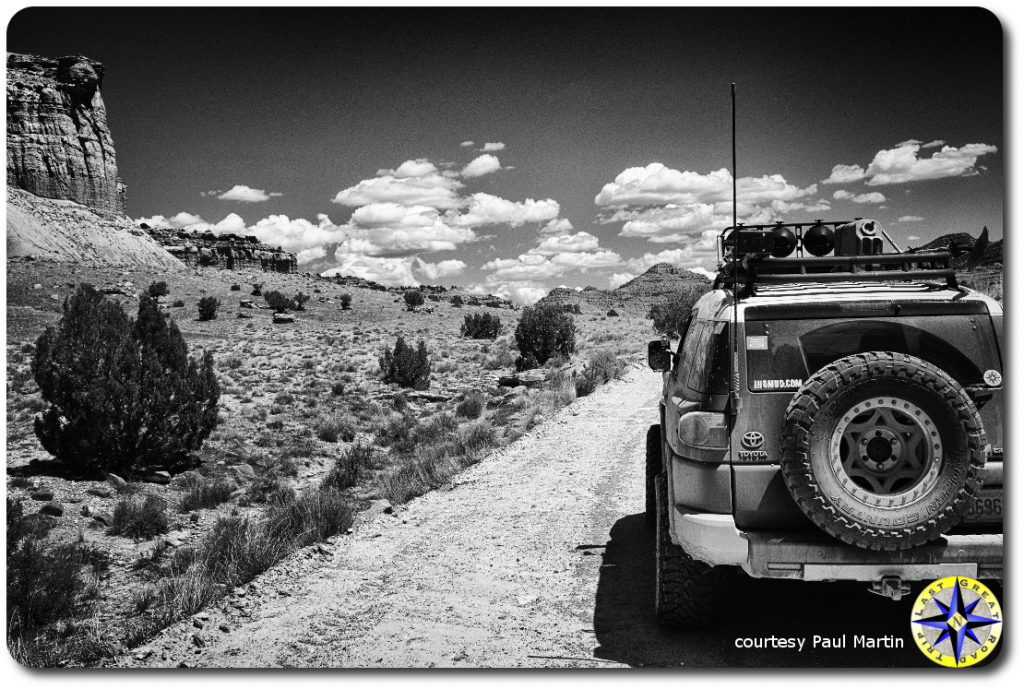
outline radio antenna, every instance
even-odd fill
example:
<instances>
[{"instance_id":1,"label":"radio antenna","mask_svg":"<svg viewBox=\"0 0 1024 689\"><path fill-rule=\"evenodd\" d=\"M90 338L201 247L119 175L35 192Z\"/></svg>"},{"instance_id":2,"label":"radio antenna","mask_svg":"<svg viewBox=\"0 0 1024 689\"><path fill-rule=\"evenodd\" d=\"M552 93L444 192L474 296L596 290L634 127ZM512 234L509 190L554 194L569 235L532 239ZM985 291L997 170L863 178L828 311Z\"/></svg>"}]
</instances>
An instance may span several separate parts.
<instances>
[{"instance_id":1,"label":"radio antenna","mask_svg":"<svg viewBox=\"0 0 1024 689\"><path fill-rule=\"evenodd\" d=\"M739 244L737 220L737 173L736 150L736 85L734 81L731 85L732 126L732 194L733 216L732 228L733 248L732 256L733 280L733 318L731 338L731 355L730 405L731 414L735 417L738 413L739 399L739 359L738 336L738 264L739 260L738 251ZM730 456L732 456L732 435L730 431Z\"/></svg>"}]
</instances>

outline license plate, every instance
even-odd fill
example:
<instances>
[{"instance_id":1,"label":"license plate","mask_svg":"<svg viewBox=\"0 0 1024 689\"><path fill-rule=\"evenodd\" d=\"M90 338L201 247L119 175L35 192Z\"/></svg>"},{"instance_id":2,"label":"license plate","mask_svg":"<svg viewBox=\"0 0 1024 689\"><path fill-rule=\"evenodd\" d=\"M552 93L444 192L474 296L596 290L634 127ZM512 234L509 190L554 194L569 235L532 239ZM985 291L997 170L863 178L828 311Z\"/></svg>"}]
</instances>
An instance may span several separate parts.
<instances>
[{"instance_id":1,"label":"license plate","mask_svg":"<svg viewBox=\"0 0 1024 689\"><path fill-rule=\"evenodd\" d=\"M970 506L965 514L964 522L971 523L997 523L1002 521L1003 511L1003 498L1002 489L988 491L982 490L975 502Z\"/></svg>"}]
</instances>

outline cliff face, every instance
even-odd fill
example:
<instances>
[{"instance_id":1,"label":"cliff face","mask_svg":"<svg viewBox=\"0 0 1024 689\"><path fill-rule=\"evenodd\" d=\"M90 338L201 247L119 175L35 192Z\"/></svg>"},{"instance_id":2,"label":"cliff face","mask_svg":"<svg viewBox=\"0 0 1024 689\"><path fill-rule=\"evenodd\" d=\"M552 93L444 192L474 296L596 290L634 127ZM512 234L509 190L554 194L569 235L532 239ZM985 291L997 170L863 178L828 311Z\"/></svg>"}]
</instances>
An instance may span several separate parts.
<instances>
[{"instance_id":1,"label":"cliff face","mask_svg":"<svg viewBox=\"0 0 1024 689\"><path fill-rule=\"evenodd\" d=\"M9 53L7 59L7 180L9 186L19 188L41 197L74 201L88 207L120 213L124 212L125 188L118 176L114 144L107 125L105 108L101 93L104 66L83 56L68 56L55 59L25 54Z\"/></svg>"}]
</instances>

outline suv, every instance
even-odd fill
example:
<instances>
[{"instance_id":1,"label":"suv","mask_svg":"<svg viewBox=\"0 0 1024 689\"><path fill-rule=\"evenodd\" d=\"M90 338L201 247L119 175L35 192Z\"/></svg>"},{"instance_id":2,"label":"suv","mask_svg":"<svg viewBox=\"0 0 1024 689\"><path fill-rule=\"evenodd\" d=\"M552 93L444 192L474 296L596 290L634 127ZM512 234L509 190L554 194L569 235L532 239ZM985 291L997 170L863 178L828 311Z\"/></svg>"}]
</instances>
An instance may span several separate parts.
<instances>
[{"instance_id":1,"label":"suv","mask_svg":"<svg viewBox=\"0 0 1024 689\"><path fill-rule=\"evenodd\" d=\"M907 582L957 575L1002 580L1003 421L1002 416L1002 309L993 299L957 286L949 252L881 254L879 246L859 241L874 234L874 222L818 223L812 227L775 225L725 230L719 244L726 263L712 290L697 302L674 355L664 339L649 344L649 364L664 375L659 423L647 435L647 513L656 527L656 611L662 624L697 627L712 613L723 567L739 567L752 577L813 581L850 580L869 582L873 591L897 600L911 590ZM797 247L815 256L786 258Z\"/></svg>"}]
</instances>

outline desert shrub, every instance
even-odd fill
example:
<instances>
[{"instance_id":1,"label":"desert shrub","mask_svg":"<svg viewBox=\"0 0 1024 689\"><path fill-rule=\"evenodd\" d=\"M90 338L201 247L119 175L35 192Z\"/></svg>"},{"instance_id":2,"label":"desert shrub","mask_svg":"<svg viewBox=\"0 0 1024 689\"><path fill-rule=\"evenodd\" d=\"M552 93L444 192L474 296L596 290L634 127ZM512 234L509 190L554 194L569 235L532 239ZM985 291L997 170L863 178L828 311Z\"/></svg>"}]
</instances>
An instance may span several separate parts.
<instances>
[{"instance_id":1,"label":"desert shrub","mask_svg":"<svg viewBox=\"0 0 1024 689\"><path fill-rule=\"evenodd\" d=\"M169 525L165 502L156 495L146 495L141 502L131 498L125 498L118 501L115 506L113 514L113 521L108 532L113 535L121 535L133 538L150 538L168 531Z\"/></svg>"},{"instance_id":2,"label":"desert shrub","mask_svg":"<svg viewBox=\"0 0 1024 689\"><path fill-rule=\"evenodd\" d=\"M431 417L424 423L417 426L413 432L413 440L419 445L423 445L442 442L454 433L458 427L458 421L450 414L442 413Z\"/></svg>"},{"instance_id":3,"label":"desert shrub","mask_svg":"<svg viewBox=\"0 0 1024 689\"><path fill-rule=\"evenodd\" d=\"M295 311L301 311L305 310L304 304L310 300L310 296L300 291L294 297L292 301L295 305Z\"/></svg>"},{"instance_id":4,"label":"desert shrub","mask_svg":"<svg viewBox=\"0 0 1024 689\"><path fill-rule=\"evenodd\" d=\"M483 368L487 370L505 369L514 365L517 359L507 345L502 345L501 349L494 353L494 355L486 358L483 363Z\"/></svg>"},{"instance_id":5,"label":"desert shrub","mask_svg":"<svg viewBox=\"0 0 1024 689\"><path fill-rule=\"evenodd\" d=\"M130 319L117 302L108 299L86 284L65 302L61 322L47 328L37 341L32 373L49 408L35 419L35 432L43 447L59 461L84 472L110 471L126 476L142 465L161 465L171 468L186 463L191 452L199 448L217 424L218 387L212 354L207 351L200 361L189 357L186 345L175 323L164 315L150 296L141 295L137 319Z\"/></svg>"},{"instance_id":6,"label":"desert shrub","mask_svg":"<svg viewBox=\"0 0 1024 689\"><path fill-rule=\"evenodd\" d=\"M109 567L109 559L101 552L92 547L77 543L50 544L44 539L34 515L25 516L21 502L7 498L7 546L7 623L9 643L33 630L74 615L83 605L83 592L88 582L86 576L90 570L96 575Z\"/></svg>"},{"instance_id":7,"label":"desert shrub","mask_svg":"<svg viewBox=\"0 0 1024 689\"><path fill-rule=\"evenodd\" d=\"M456 408L456 415L468 419L476 419L481 415L486 406L487 398L482 392L474 391L467 394L459 403Z\"/></svg>"},{"instance_id":8,"label":"desert shrub","mask_svg":"<svg viewBox=\"0 0 1024 689\"><path fill-rule=\"evenodd\" d=\"M178 509L182 512L188 512L199 509L206 509L214 507L229 500L236 487L232 482L225 479L213 479L203 481L189 489L182 497Z\"/></svg>"},{"instance_id":9,"label":"desert shrub","mask_svg":"<svg viewBox=\"0 0 1024 689\"><path fill-rule=\"evenodd\" d=\"M349 415L335 412L320 417L315 424L315 431L318 438L326 442L335 443L340 439L344 442L351 442L355 439L356 427L355 420Z\"/></svg>"},{"instance_id":10,"label":"desert shrub","mask_svg":"<svg viewBox=\"0 0 1024 689\"><path fill-rule=\"evenodd\" d=\"M263 283L253 283L252 285L253 289L250 296L262 296Z\"/></svg>"},{"instance_id":11,"label":"desert shrub","mask_svg":"<svg viewBox=\"0 0 1024 689\"><path fill-rule=\"evenodd\" d=\"M672 338L680 337L685 332L690 320L693 307L699 298L709 290L710 283L706 285L693 284L679 290L667 297L655 303L650 307L648 315L653 321L653 326L655 331Z\"/></svg>"},{"instance_id":12,"label":"desert shrub","mask_svg":"<svg viewBox=\"0 0 1024 689\"><path fill-rule=\"evenodd\" d=\"M281 313L295 308L295 304L292 299L277 291L270 291L263 295L266 302L271 309L276 313Z\"/></svg>"},{"instance_id":13,"label":"desert shrub","mask_svg":"<svg viewBox=\"0 0 1024 689\"><path fill-rule=\"evenodd\" d=\"M385 447L400 443L409 439L412 430L416 424L414 419L399 413L392 413L383 418L378 422L374 431L375 441L378 445Z\"/></svg>"},{"instance_id":14,"label":"desert shrub","mask_svg":"<svg viewBox=\"0 0 1024 689\"><path fill-rule=\"evenodd\" d=\"M201 321L207 321L215 319L219 305L219 301L215 297L207 296L200 299L198 303L199 319Z\"/></svg>"},{"instance_id":15,"label":"desert shrub","mask_svg":"<svg viewBox=\"0 0 1024 689\"><path fill-rule=\"evenodd\" d=\"M459 295L454 295L451 300L451 304L453 307L460 308L462 307L464 303L462 297Z\"/></svg>"},{"instance_id":16,"label":"desert shrub","mask_svg":"<svg viewBox=\"0 0 1024 689\"><path fill-rule=\"evenodd\" d=\"M230 287L230 291L240 291L241 289L241 285L236 283L237 284L232 284Z\"/></svg>"},{"instance_id":17,"label":"desert shrub","mask_svg":"<svg viewBox=\"0 0 1024 689\"><path fill-rule=\"evenodd\" d=\"M168 295L170 291L166 282L164 281L158 281L150 284L147 288L147 294L154 299Z\"/></svg>"},{"instance_id":18,"label":"desert shrub","mask_svg":"<svg viewBox=\"0 0 1024 689\"><path fill-rule=\"evenodd\" d=\"M403 298L408 310L412 310L415 308L423 305L425 300L423 294L418 290L412 289L404 291Z\"/></svg>"},{"instance_id":19,"label":"desert shrub","mask_svg":"<svg viewBox=\"0 0 1024 689\"><path fill-rule=\"evenodd\" d=\"M575 351L575 324L573 318L556 306L537 305L525 308L515 331L515 340L521 356L516 366L523 370L541 365L554 356L560 354L568 357Z\"/></svg>"},{"instance_id":20,"label":"desert shrub","mask_svg":"<svg viewBox=\"0 0 1024 689\"><path fill-rule=\"evenodd\" d=\"M619 377L626 366L621 360L609 351L599 351L589 359L584 370L575 380L575 388L576 396L581 397L591 394L597 387Z\"/></svg>"},{"instance_id":21,"label":"desert shrub","mask_svg":"<svg viewBox=\"0 0 1024 689\"><path fill-rule=\"evenodd\" d=\"M430 383L430 362L429 353L424 341L420 340L415 349L406 344L402 336L398 336L394 349L386 348L378 361L383 375L383 381L418 390L426 390Z\"/></svg>"},{"instance_id":22,"label":"desert shrub","mask_svg":"<svg viewBox=\"0 0 1024 689\"><path fill-rule=\"evenodd\" d=\"M528 352L527 354L517 357L514 362L517 371L522 371L531 370L540 367L540 364L535 356L532 352Z\"/></svg>"},{"instance_id":23,"label":"desert shrub","mask_svg":"<svg viewBox=\"0 0 1024 689\"><path fill-rule=\"evenodd\" d=\"M340 396L344 394L346 387L344 382L339 381L332 384L331 389L332 395L336 396Z\"/></svg>"},{"instance_id":24,"label":"desert shrub","mask_svg":"<svg viewBox=\"0 0 1024 689\"><path fill-rule=\"evenodd\" d=\"M608 318L609 317L618 317L619 313L614 309L610 309L607 313Z\"/></svg>"},{"instance_id":25,"label":"desert shrub","mask_svg":"<svg viewBox=\"0 0 1024 689\"><path fill-rule=\"evenodd\" d=\"M351 308L352 296L346 292L339 296L339 300L342 310L348 310Z\"/></svg>"},{"instance_id":26,"label":"desert shrub","mask_svg":"<svg viewBox=\"0 0 1024 689\"><path fill-rule=\"evenodd\" d=\"M172 306L178 308L184 307L185 303L182 299L178 299L173 302Z\"/></svg>"},{"instance_id":27,"label":"desert shrub","mask_svg":"<svg viewBox=\"0 0 1024 689\"><path fill-rule=\"evenodd\" d=\"M361 471L372 466L376 455L375 449L370 445L360 443L350 447L337 457L334 464L322 482L321 486L343 490L356 485Z\"/></svg>"},{"instance_id":28,"label":"desert shrub","mask_svg":"<svg viewBox=\"0 0 1024 689\"><path fill-rule=\"evenodd\" d=\"M499 317L488 313L475 313L465 315L461 330L461 336L476 339L494 339L501 333L501 321Z\"/></svg>"}]
</instances>

